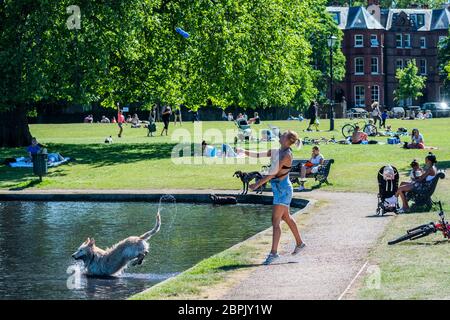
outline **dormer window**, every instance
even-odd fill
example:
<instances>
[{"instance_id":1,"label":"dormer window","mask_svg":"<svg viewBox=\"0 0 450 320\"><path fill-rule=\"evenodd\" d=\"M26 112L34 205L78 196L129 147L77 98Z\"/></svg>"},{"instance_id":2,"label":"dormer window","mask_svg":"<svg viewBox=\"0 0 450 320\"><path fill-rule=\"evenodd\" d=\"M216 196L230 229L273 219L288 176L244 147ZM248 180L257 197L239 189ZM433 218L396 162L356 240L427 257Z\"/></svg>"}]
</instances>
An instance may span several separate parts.
<instances>
[{"instance_id":1,"label":"dormer window","mask_svg":"<svg viewBox=\"0 0 450 320\"><path fill-rule=\"evenodd\" d=\"M417 28L420 28L425 25L425 15L423 14L417 14Z\"/></svg>"},{"instance_id":2,"label":"dormer window","mask_svg":"<svg viewBox=\"0 0 450 320\"><path fill-rule=\"evenodd\" d=\"M330 12L333 20L334 20L337 25L341 24L340 23L340 12Z\"/></svg>"},{"instance_id":3,"label":"dormer window","mask_svg":"<svg viewBox=\"0 0 450 320\"><path fill-rule=\"evenodd\" d=\"M355 34L354 41L354 47L363 47L364 45L364 39L363 35L357 34L356 36Z\"/></svg>"}]
</instances>

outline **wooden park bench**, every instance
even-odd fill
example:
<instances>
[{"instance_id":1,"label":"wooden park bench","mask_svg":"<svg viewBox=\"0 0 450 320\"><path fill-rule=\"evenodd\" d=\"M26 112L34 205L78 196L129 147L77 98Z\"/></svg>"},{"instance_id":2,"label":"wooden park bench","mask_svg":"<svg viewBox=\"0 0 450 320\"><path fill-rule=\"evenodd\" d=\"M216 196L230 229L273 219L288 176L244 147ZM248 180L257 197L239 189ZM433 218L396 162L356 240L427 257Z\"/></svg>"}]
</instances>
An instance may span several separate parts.
<instances>
[{"instance_id":1,"label":"wooden park bench","mask_svg":"<svg viewBox=\"0 0 450 320\"><path fill-rule=\"evenodd\" d=\"M328 180L328 176L330 172L331 166L334 162L334 159L323 160L325 162L321 165L316 173L307 174L305 178L309 178L314 179L320 183L317 187L321 187L322 183L330 184ZM290 181L293 183L300 184L300 180L301 168L305 163L309 161L309 160L298 159L294 159L292 163L292 168L289 174ZM267 171L269 167L264 165L263 170Z\"/></svg>"},{"instance_id":2,"label":"wooden park bench","mask_svg":"<svg viewBox=\"0 0 450 320\"><path fill-rule=\"evenodd\" d=\"M439 171L433 179L429 185L429 187L421 189L420 192L411 191L406 194L407 200L410 201L410 200L414 202L414 206L419 207L424 207L428 211L432 209L433 203L432 196L436 188L438 181L445 178L445 174L443 171Z\"/></svg>"}]
</instances>

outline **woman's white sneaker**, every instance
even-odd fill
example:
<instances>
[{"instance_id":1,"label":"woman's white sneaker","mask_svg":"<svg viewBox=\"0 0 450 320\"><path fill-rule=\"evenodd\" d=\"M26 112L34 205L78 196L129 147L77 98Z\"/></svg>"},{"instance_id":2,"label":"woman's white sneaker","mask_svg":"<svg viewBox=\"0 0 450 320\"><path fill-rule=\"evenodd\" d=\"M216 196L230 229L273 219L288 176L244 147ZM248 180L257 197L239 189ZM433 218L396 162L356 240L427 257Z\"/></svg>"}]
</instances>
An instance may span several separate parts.
<instances>
[{"instance_id":1,"label":"woman's white sneaker","mask_svg":"<svg viewBox=\"0 0 450 320\"><path fill-rule=\"evenodd\" d=\"M272 263L272 262L278 258L279 258L279 255L276 253L271 253L267 256L266 260L263 263L263 265L268 265Z\"/></svg>"},{"instance_id":2,"label":"woman's white sneaker","mask_svg":"<svg viewBox=\"0 0 450 320\"><path fill-rule=\"evenodd\" d=\"M306 245L303 241L300 245L296 246L293 252L292 251L292 255L296 255L297 254L301 251L306 247Z\"/></svg>"}]
</instances>

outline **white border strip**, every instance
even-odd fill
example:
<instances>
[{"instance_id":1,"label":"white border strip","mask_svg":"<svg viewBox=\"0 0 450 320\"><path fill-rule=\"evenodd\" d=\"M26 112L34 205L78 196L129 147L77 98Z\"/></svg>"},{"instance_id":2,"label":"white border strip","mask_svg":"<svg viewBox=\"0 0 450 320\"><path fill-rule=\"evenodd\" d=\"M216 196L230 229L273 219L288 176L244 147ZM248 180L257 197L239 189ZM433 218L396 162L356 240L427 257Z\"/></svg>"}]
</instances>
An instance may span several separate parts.
<instances>
[{"instance_id":1,"label":"white border strip","mask_svg":"<svg viewBox=\"0 0 450 320\"><path fill-rule=\"evenodd\" d=\"M351 287L355 281L359 276L365 268L369 262L370 261L366 261L364 265L363 265L359 271L349 284L342 294L339 296L338 300L342 300L342 299Z\"/></svg>"}]
</instances>

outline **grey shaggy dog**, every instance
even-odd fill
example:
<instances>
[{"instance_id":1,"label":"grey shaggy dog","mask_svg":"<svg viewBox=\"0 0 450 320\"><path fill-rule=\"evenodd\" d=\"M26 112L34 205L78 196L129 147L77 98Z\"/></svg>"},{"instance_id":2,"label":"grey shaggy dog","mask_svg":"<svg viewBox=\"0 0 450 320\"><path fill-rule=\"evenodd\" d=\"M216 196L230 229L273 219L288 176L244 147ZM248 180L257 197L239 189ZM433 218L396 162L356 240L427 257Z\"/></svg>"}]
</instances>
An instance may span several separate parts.
<instances>
[{"instance_id":1,"label":"grey shaggy dog","mask_svg":"<svg viewBox=\"0 0 450 320\"><path fill-rule=\"evenodd\" d=\"M104 277L113 276L121 272L126 267L129 262L133 261L131 265L141 265L145 257L149 251L149 245L147 242L150 238L160 230L161 222L159 209L156 218L156 223L153 229L140 236L132 236L125 239L112 246L111 248L104 250L96 246L94 238L87 238L87 239L72 256L76 260L82 260L86 269L87 276Z\"/></svg>"}]
</instances>

